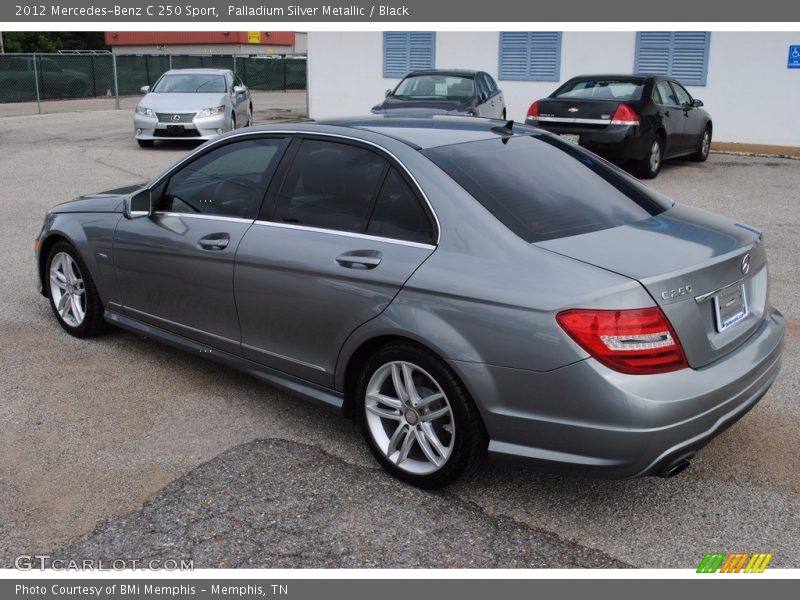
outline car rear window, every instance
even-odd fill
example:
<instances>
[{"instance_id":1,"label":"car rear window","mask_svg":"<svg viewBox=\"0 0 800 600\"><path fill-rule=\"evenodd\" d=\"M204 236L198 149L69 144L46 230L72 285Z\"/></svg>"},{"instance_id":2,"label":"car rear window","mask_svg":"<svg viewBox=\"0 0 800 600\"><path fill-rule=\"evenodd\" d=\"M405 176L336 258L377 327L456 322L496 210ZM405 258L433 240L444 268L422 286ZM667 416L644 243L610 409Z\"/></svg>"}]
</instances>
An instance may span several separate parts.
<instances>
[{"instance_id":1,"label":"car rear window","mask_svg":"<svg viewBox=\"0 0 800 600\"><path fill-rule=\"evenodd\" d=\"M567 99L594 99L628 101L636 101L641 99L644 85L644 81L636 81L605 78L607 79L583 79L570 81L553 93L552 98Z\"/></svg>"},{"instance_id":2,"label":"car rear window","mask_svg":"<svg viewBox=\"0 0 800 600\"><path fill-rule=\"evenodd\" d=\"M459 184L498 219L521 238L531 243L582 234L637 222L662 212L671 206L671 202L643 185L620 169L611 165L574 145L549 135L530 135L471 142L427 149L422 152Z\"/></svg>"}]
</instances>

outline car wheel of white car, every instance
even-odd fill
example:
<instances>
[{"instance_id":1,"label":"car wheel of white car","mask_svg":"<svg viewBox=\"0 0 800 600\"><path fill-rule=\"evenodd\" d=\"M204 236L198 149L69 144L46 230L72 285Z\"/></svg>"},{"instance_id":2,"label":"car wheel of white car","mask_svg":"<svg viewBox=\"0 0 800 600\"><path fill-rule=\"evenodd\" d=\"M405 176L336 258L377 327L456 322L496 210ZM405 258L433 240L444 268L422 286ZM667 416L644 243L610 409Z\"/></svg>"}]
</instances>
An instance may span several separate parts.
<instances>
[{"instance_id":1,"label":"car wheel of white car","mask_svg":"<svg viewBox=\"0 0 800 600\"><path fill-rule=\"evenodd\" d=\"M235 130L237 128L236 121L236 117L235 113L232 113L231 116L231 130Z\"/></svg>"}]
</instances>

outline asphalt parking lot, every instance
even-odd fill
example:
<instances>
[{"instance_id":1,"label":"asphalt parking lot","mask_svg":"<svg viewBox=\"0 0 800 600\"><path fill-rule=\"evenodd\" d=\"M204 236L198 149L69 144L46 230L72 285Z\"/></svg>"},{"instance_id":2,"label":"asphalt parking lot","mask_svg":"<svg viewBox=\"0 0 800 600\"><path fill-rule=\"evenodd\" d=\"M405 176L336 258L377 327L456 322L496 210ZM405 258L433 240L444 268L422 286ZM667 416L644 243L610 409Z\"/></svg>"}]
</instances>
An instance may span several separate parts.
<instances>
[{"instance_id":1,"label":"asphalt parking lot","mask_svg":"<svg viewBox=\"0 0 800 600\"><path fill-rule=\"evenodd\" d=\"M647 478L625 481L599 481L550 475L488 464L444 491L429 493L405 486L384 474L369 455L355 426L239 373L119 330L88 342L71 338L55 323L46 300L34 290L32 244L47 207L77 195L147 180L192 147L178 144L140 150L131 136L129 110L0 118L0 250L4 259L0 319L0 566L10 566L19 554L45 554L76 559L192 558L195 566L310 567L695 567L707 551L774 552L773 567L800 567L800 470L800 408L797 400L800 333L800 213L797 209L800 161L715 154L705 163L669 162L651 185L678 200L734 217L763 230L770 260L772 302L784 312L788 326L784 368L770 392L747 416L701 452L688 470L673 479Z\"/></svg>"}]
</instances>

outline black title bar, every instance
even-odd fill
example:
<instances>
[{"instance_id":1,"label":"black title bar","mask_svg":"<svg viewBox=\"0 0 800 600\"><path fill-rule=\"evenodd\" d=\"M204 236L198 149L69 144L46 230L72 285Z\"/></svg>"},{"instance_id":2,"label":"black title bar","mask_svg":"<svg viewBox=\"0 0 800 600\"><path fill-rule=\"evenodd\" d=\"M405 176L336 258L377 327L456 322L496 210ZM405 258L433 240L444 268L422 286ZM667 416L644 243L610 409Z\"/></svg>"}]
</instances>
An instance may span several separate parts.
<instances>
[{"instance_id":1,"label":"black title bar","mask_svg":"<svg viewBox=\"0 0 800 600\"><path fill-rule=\"evenodd\" d=\"M641 0L572 0L568 2L553 2L510 0L408 0L382 3L364 2L334 3L311 0L291 2L257 2L246 0L191 0L172 2L121 0L66 0L54 2L24 2L13 0L0 4L0 21L9 23L80 22L143 22L148 23L171 22L304 22L313 23L382 22L435 23L522 22L635 22L659 21L682 22L800 22L800 3L783 0L725 0L669 0L648 3Z\"/></svg>"}]
</instances>

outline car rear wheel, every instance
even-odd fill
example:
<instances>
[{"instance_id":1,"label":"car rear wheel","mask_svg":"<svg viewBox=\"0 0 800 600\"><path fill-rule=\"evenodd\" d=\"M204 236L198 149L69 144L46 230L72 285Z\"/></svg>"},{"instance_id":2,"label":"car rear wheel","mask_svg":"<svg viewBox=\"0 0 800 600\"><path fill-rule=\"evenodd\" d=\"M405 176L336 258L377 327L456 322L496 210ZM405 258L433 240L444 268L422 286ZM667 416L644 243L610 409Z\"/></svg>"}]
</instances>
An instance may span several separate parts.
<instances>
[{"instance_id":1,"label":"car rear wheel","mask_svg":"<svg viewBox=\"0 0 800 600\"><path fill-rule=\"evenodd\" d=\"M153 140L145 140L137 139L137 142L140 147L145 148L149 148L154 146L155 141Z\"/></svg>"},{"instance_id":2,"label":"car rear wheel","mask_svg":"<svg viewBox=\"0 0 800 600\"><path fill-rule=\"evenodd\" d=\"M253 109L252 104L248 106L247 120L245 126L245 127L249 127L252 126L252 119Z\"/></svg>"},{"instance_id":3,"label":"car rear wheel","mask_svg":"<svg viewBox=\"0 0 800 600\"><path fill-rule=\"evenodd\" d=\"M396 343L385 346L371 357L363 367L357 387L359 406L358 411L361 428L371 451L386 470L397 477L416 486L431 489L448 485L479 460L486 448L486 437L478 411L462 384L444 361L426 349L406 343Z\"/></svg>"},{"instance_id":4,"label":"car rear wheel","mask_svg":"<svg viewBox=\"0 0 800 600\"><path fill-rule=\"evenodd\" d=\"M711 135L711 131L710 127L706 127L700 139L699 145L697 150L690 158L697 162L705 162L707 159L710 151Z\"/></svg>"},{"instance_id":5,"label":"car rear wheel","mask_svg":"<svg viewBox=\"0 0 800 600\"><path fill-rule=\"evenodd\" d=\"M663 161L663 144L659 135L652 139L647 153L643 159L638 162L637 167L637 173L641 179L653 179L658 175Z\"/></svg>"},{"instance_id":6,"label":"car rear wheel","mask_svg":"<svg viewBox=\"0 0 800 600\"><path fill-rule=\"evenodd\" d=\"M235 113L232 113L231 116L231 130L235 130L237 127L236 121L236 117Z\"/></svg>"},{"instance_id":7,"label":"car rear wheel","mask_svg":"<svg viewBox=\"0 0 800 600\"><path fill-rule=\"evenodd\" d=\"M76 250L68 242L57 242L49 253L46 265L46 272L48 279L48 289L51 307L60 325L70 334L79 338L85 338L95 336L105 328L102 303L92 278L86 265Z\"/></svg>"}]
</instances>

